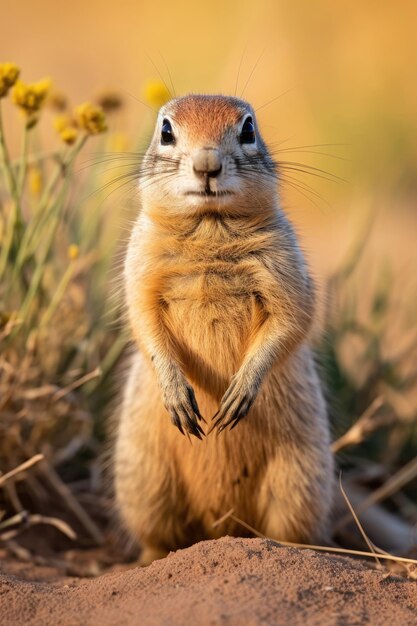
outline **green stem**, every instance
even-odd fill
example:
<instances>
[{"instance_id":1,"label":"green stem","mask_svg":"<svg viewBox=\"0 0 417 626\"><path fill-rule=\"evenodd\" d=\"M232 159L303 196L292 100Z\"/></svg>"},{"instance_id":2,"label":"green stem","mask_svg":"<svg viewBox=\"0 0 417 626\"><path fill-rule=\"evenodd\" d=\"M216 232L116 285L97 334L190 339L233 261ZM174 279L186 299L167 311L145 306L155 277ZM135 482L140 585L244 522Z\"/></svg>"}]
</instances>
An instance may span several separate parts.
<instances>
[{"instance_id":1,"label":"green stem","mask_svg":"<svg viewBox=\"0 0 417 626\"><path fill-rule=\"evenodd\" d=\"M71 165L83 147L87 139L88 135L82 135L70 150L66 154L66 158L57 166L48 183L44 191L40 200L38 211L40 215L46 210L50 201L52 193L53 193L57 185L62 174L66 175L66 171Z\"/></svg>"},{"instance_id":2,"label":"green stem","mask_svg":"<svg viewBox=\"0 0 417 626\"><path fill-rule=\"evenodd\" d=\"M51 221L49 234L43 244L42 250L38 259L36 267L30 282L30 285L25 298L19 311L19 319L21 320L22 324L16 327L14 331L12 331L11 337L13 337L25 323L32 303L38 291L45 273L45 265L48 257L49 251L53 243L56 232L59 225L59 221L58 216L55 215Z\"/></svg>"},{"instance_id":3,"label":"green stem","mask_svg":"<svg viewBox=\"0 0 417 626\"><path fill-rule=\"evenodd\" d=\"M100 363L101 377L88 383L85 388L85 392L89 395L95 391L103 382L111 371L114 365L119 358L129 341L129 335L127 331L122 331L118 337L115 340Z\"/></svg>"},{"instance_id":4,"label":"green stem","mask_svg":"<svg viewBox=\"0 0 417 626\"><path fill-rule=\"evenodd\" d=\"M6 227L1 239L0 256L0 280L5 273L11 250L13 245L13 241L15 228L15 214L16 213L12 212L8 219Z\"/></svg>"},{"instance_id":5,"label":"green stem","mask_svg":"<svg viewBox=\"0 0 417 626\"><path fill-rule=\"evenodd\" d=\"M17 189L14 174L12 169L11 162L6 143L5 138L2 118L1 105L0 101L0 155L2 159L4 165L5 175L6 182L9 194L16 204L18 203Z\"/></svg>"},{"instance_id":6,"label":"green stem","mask_svg":"<svg viewBox=\"0 0 417 626\"><path fill-rule=\"evenodd\" d=\"M39 152L35 152L27 155L27 161L28 165L37 164L44 162L53 158L56 160L59 156L59 152L55 151L43 151ZM19 168L20 159L10 159L12 171ZM0 171L5 169L4 163L0 161Z\"/></svg>"},{"instance_id":7,"label":"green stem","mask_svg":"<svg viewBox=\"0 0 417 626\"><path fill-rule=\"evenodd\" d=\"M3 273L10 256L16 256L16 252L19 248L20 240L23 228L22 214L20 200L15 176L13 170L5 138L1 109L0 107L0 156L3 162L5 174L6 183L8 191L13 203L13 210L9 216L7 230L11 235L11 240L7 240L7 246L5 246L2 252L1 267Z\"/></svg>"},{"instance_id":8,"label":"green stem","mask_svg":"<svg viewBox=\"0 0 417 626\"><path fill-rule=\"evenodd\" d=\"M72 278L74 271L75 263L71 261L66 270L62 278L57 287L49 305L42 318L40 322L40 327L43 327L47 325L54 314L59 304L62 299L69 284Z\"/></svg>"},{"instance_id":9,"label":"green stem","mask_svg":"<svg viewBox=\"0 0 417 626\"><path fill-rule=\"evenodd\" d=\"M27 257L28 248L33 241L37 233L42 230L51 216L59 207L59 203L53 202L48 210L48 207L52 199L52 195L56 188L62 174L64 171L64 181L69 178L71 168L75 159L83 147L88 137L86 135L79 138L78 142L66 154L61 164L58 165L52 175L42 195L36 215L25 232L23 236L16 261L13 275L16 277L20 272Z\"/></svg>"},{"instance_id":10,"label":"green stem","mask_svg":"<svg viewBox=\"0 0 417 626\"><path fill-rule=\"evenodd\" d=\"M29 133L28 124L26 123L24 128L23 135L22 143L21 156L19 166L19 171L17 185L17 195L21 203L23 193L26 175L28 159L28 141Z\"/></svg>"},{"instance_id":11,"label":"green stem","mask_svg":"<svg viewBox=\"0 0 417 626\"><path fill-rule=\"evenodd\" d=\"M39 290L44 275L47 258L54 241L56 232L60 224L59 208L64 205L71 178L71 168L76 156L81 149L85 142L86 138L83 139L72 152L67 166L68 170L64 183L54 201L48 214L48 220L50 223L50 233L42 241L42 246L31 281L24 300L19 312L19 317L23 323L15 328L11 335L12 338L23 326L27 319L31 305ZM43 226L46 230L47 223Z\"/></svg>"}]
</instances>

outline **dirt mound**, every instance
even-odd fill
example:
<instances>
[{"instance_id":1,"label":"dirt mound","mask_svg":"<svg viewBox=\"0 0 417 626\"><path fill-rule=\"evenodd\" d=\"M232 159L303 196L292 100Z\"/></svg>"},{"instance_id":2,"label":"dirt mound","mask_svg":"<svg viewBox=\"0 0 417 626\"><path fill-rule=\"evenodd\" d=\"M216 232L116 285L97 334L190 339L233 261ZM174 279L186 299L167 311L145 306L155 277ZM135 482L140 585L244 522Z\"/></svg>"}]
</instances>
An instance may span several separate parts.
<instances>
[{"instance_id":1,"label":"dirt mound","mask_svg":"<svg viewBox=\"0 0 417 626\"><path fill-rule=\"evenodd\" d=\"M281 547L270 540L224 538L219 540L199 543L188 549L176 552L144 569L137 568L88 580L77 579L61 585L24 581L12 576L0 576L0 623L9 626L33 625L46 626L97 626L137 625L146 626L199 626L223 624L228 626L289 625L358 625L369 624L373 626L408 625L417 624L417 584L376 571L352 559Z\"/></svg>"}]
</instances>

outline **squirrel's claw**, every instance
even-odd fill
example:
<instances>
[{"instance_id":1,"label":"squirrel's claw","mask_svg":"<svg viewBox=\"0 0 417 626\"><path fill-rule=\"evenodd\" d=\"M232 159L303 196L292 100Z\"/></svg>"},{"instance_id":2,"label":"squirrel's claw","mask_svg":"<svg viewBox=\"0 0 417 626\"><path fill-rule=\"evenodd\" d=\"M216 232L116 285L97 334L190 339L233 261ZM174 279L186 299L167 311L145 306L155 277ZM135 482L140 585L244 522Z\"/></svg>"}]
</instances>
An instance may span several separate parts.
<instances>
[{"instance_id":1,"label":"squirrel's claw","mask_svg":"<svg viewBox=\"0 0 417 626\"><path fill-rule=\"evenodd\" d=\"M171 420L174 426L176 426L181 433L181 434L185 436L185 434L181 424L181 421L178 415L174 409L172 409L171 412Z\"/></svg>"},{"instance_id":2,"label":"squirrel's claw","mask_svg":"<svg viewBox=\"0 0 417 626\"><path fill-rule=\"evenodd\" d=\"M202 422L207 423L205 419L201 414L195 397L194 391L191 387L187 387L190 402L193 410L198 419L204 421ZM200 429L203 434L205 433Z\"/></svg>"},{"instance_id":3,"label":"squirrel's claw","mask_svg":"<svg viewBox=\"0 0 417 626\"><path fill-rule=\"evenodd\" d=\"M182 407L181 414L183 421L182 423L184 424L188 432L196 437L201 440L205 434L198 422L193 414L190 415L190 411L189 411L188 407Z\"/></svg>"},{"instance_id":4,"label":"squirrel's claw","mask_svg":"<svg viewBox=\"0 0 417 626\"><path fill-rule=\"evenodd\" d=\"M243 392L240 385L235 380L230 386L223 397L219 409L212 419L213 422L207 434L209 434L216 428L218 428L218 434L231 425L230 431L237 426L240 420L246 416L250 409L256 397L256 393L247 390Z\"/></svg>"},{"instance_id":5,"label":"squirrel's claw","mask_svg":"<svg viewBox=\"0 0 417 626\"><path fill-rule=\"evenodd\" d=\"M165 404L166 408L170 415L173 425L177 427L181 434L193 435L201 440L205 433L197 420L205 421L199 410L193 389L187 385L175 394L175 400L171 397L170 401Z\"/></svg>"}]
</instances>

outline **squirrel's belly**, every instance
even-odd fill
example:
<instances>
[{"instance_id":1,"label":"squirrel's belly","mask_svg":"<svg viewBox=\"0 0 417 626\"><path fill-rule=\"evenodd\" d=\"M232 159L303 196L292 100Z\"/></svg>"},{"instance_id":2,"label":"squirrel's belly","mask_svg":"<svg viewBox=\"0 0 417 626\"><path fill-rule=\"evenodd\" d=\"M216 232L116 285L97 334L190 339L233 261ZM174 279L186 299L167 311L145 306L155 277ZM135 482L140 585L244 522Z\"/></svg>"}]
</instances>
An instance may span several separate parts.
<instances>
[{"instance_id":1,"label":"squirrel's belly","mask_svg":"<svg viewBox=\"0 0 417 626\"><path fill-rule=\"evenodd\" d=\"M194 378L205 380L210 375L228 379L237 370L248 342L254 322L254 298L232 280L221 283L206 278L188 285L188 290L176 289L166 303L166 313L168 325L174 336L175 343L180 351L181 362L194 373Z\"/></svg>"}]
</instances>

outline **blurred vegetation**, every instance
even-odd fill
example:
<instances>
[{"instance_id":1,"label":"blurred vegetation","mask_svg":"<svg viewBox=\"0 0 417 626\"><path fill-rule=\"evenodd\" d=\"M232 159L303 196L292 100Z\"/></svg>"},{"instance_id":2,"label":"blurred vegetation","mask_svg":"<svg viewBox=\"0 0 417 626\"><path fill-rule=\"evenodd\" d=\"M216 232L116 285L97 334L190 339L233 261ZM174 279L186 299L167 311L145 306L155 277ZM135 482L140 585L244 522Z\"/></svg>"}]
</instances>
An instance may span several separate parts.
<instances>
[{"instance_id":1,"label":"blurred vegetation","mask_svg":"<svg viewBox=\"0 0 417 626\"><path fill-rule=\"evenodd\" d=\"M386 482L392 474L400 479L394 490L384 496L399 495L394 508L405 509L412 524L417 523L417 507L407 500L406 493L417 505L417 334L415 330L416 302L406 293L402 293L401 303L402 311L398 310L398 288L393 277L381 268L374 281L366 273L366 261L363 257L374 219L371 215L363 233L359 233L354 246L342 265L327 281L327 309L324 316L324 326L316 352L325 389L334 442L332 447L337 456L338 466L341 470L354 470L356 474L376 474ZM403 467L407 467L406 478L401 477ZM404 495L398 493L405 486Z\"/></svg>"},{"instance_id":2,"label":"blurred vegetation","mask_svg":"<svg viewBox=\"0 0 417 626\"><path fill-rule=\"evenodd\" d=\"M98 438L102 433L103 412L111 397L109 377L127 341L119 320L120 308L110 304L107 295L110 270L119 241L120 211L114 212L105 202L108 195L109 172L102 167L103 155L121 139L114 133L101 138L107 129L106 114L111 117L122 104L110 93L99 97L101 105L87 102L71 110L62 94L53 93L49 79L26 85L19 78L20 69L11 63L0 64L0 105L16 106L20 111L22 146L20 158L11 160L0 112L0 408L0 476L40 452L45 456L25 487L8 480L5 485L6 500L0 508L0 519L10 509L19 516L25 509L24 499L29 492L35 509L48 504L48 488L55 495L68 495L55 467L66 470L66 478L77 479L91 474L91 464L98 455ZM38 130L47 107L53 110L58 147L49 152L43 148ZM87 143L95 141L96 153L85 166L75 171L77 159ZM91 530L91 524L76 503L71 500L71 507L83 525ZM100 536L92 526L94 539Z\"/></svg>"}]
</instances>

